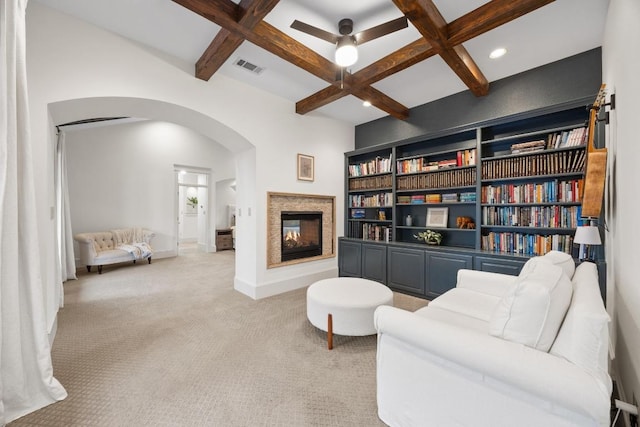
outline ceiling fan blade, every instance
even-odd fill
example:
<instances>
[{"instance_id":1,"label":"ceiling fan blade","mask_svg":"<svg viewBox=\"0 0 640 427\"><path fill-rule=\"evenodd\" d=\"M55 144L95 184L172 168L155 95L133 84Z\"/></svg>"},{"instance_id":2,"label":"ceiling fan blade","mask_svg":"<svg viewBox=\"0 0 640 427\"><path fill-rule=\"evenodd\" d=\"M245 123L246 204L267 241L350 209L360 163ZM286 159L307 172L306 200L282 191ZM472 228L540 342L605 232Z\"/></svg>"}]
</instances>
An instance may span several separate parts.
<instances>
[{"instance_id":1,"label":"ceiling fan blade","mask_svg":"<svg viewBox=\"0 0 640 427\"><path fill-rule=\"evenodd\" d=\"M403 17L395 19L379 25L360 32L354 35L356 39L358 46L366 42L394 32L408 27L407 17Z\"/></svg>"},{"instance_id":2,"label":"ceiling fan blade","mask_svg":"<svg viewBox=\"0 0 640 427\"><path fill-rule=\"evenodd\" d=\"M294 20L290 27L326 41L333 44L336 44L339 38L339 36L305 23L297 20Z\"/></svg>"}]
</instances>

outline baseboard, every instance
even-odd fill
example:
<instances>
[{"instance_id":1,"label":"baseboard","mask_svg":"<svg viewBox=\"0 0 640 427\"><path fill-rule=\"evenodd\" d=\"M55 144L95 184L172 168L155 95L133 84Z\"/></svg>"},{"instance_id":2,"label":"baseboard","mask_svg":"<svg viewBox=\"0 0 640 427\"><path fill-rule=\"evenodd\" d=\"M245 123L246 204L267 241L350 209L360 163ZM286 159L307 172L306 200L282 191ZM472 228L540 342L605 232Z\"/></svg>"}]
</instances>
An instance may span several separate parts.
<instances>
[{"instance_id":1,"label":"baseboard","mask_svg":"<svg viewBox=\"0 0 640 427\"><path fill-rule=\"evenodd\" d=\"M322 271L291 277L281 280L277 280L265 283L255 286L237 278L234 279L234 288L238 291L254 299L261 299L298 289L306 287L319 280L329 278L338 277L338 267L333 267Z\"/></svg>"},{"instance_id":2,"label":"baseboard","mask_svg":"<svg viewBox=\"0 0 640 427\"><path fill-rule=\"evenodd\" d=\"M177 256L176 252L173 250L166 250L164 251L155 251L152 256L152 259L156 259L169 258Z\"/></svg>"}]
</instances>

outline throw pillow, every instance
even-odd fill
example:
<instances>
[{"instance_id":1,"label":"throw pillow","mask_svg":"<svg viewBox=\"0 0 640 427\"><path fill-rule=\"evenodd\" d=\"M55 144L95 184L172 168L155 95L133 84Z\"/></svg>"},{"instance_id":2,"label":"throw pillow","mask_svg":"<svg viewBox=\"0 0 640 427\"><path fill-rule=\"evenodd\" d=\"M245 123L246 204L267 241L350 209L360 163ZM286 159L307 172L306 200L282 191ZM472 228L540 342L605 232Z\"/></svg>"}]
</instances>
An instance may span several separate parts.
<instances>
[{"instance_id":1,"label":"throw pillow","mask_svg":"<svg viewBox=\"0 0 640 427\"><path fill-rule=\"evenodd\" d=\"M572 286L571 282L562 269L541 257L536 257L527 261L514 285L501 299L493 313L489 325L489 333L494 336L529 346L542 351L548 351L553 343L564 318L572 297Z\"/></svg>"},{"instance_id":2,"label":"throw pillow","mask_svg":"<svg viewBox=\"0 0 640 427\"><path fill-rule=\"evenodd\" d=\"M544 255L543 258L548 261L557 266L561 267L570 280L572 278L575 271L575 262L572 256L564 252L552 250Z\"/></svg>"},{"instance_id":3,"label":"throw pillow","mask_svg":"<svg viewBox=\"0 0 640 427\"><path fill-rule=\"evenodd\" d=\"M564 358L590 372L607 372L608 362L608 347L609 337L608 330L609 316L606 312L599 288L597 268L595 264L587 262L579 265L574 275L573 284L574 289L572 301L561 329L551 349L550 353Z\"/></svg>"}]
</instances>

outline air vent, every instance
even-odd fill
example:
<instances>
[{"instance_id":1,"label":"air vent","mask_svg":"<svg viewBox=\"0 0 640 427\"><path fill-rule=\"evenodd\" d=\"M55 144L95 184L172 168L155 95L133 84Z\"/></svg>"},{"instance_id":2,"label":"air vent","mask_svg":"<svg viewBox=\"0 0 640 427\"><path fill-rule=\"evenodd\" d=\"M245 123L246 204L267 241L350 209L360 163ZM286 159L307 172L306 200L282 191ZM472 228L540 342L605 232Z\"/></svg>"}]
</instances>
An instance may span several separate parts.
<instances>
[{"instance_id":1,"label":"air vent","mask_svg":"<svg viewBox=\"0 0 640 427\"><path fill-rule=\"evenodd\" d=\"M262 73L265 69L262 67L258 66L243 59L237 58L234 63L235 65L253 73L258 75Z\"/></svg>"}]
</instances>

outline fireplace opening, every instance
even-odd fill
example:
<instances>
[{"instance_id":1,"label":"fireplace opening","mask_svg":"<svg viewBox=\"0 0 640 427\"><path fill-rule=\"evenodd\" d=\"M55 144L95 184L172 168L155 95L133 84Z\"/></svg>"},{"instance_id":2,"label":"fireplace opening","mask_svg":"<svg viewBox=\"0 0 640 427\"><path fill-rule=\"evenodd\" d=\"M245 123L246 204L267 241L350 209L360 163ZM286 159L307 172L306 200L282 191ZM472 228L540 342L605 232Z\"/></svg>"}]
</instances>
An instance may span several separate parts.
<instances>
[{"instance_id":1,"label":"fireplace opening","mask_svg":"<svg viewBox=\"0 0 640 427\"><path fill-rule=\"evenodd\" d=\"M281 212L281 227L282 231L281 262L317 256L322 255L322 212L297 212Z\"/></svg>"}]
</instances>

